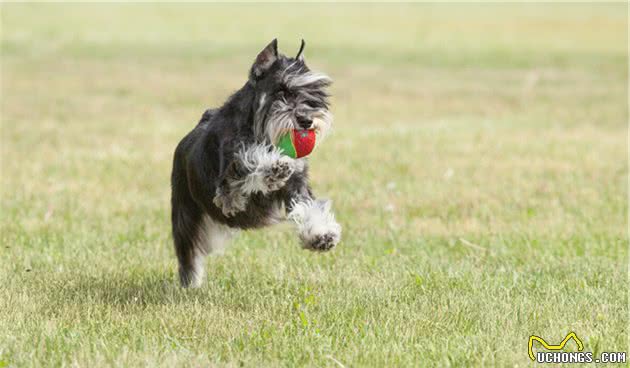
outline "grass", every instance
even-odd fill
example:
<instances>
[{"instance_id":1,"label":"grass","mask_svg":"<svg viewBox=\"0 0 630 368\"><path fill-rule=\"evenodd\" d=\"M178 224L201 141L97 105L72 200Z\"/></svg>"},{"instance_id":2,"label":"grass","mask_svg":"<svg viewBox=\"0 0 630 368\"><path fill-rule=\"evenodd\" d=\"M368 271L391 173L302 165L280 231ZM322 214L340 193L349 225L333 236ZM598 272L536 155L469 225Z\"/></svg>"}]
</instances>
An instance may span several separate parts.
<instances>
[{"instance_id":1,"label":"grass","mask_svg":"<svg viewBox=\"0 0 630 368\"><path fill-rule=\"evenodd\" d=\"M628 351L627 120L627 5L550 4L352 5L236 5L98 4L33 5L2 4L2 128L0 282L0 366L374 366L528 366L527 340L534 333L554 344L574 330L589 351ZM335 134L312 156L312 183L318 195L333 199L344 233L343 242L329 254L303 252L290 225L240 234L224 256L208 258L208 280L201 290L180 290L176 281L169 222L169 176L173 148L208 106L215 106L244 83L247 70L257 51L276 35L284 52L296 53L301 36L307 40L306 56L312 66L334 77Z\"/></svg>"}]
</instances>

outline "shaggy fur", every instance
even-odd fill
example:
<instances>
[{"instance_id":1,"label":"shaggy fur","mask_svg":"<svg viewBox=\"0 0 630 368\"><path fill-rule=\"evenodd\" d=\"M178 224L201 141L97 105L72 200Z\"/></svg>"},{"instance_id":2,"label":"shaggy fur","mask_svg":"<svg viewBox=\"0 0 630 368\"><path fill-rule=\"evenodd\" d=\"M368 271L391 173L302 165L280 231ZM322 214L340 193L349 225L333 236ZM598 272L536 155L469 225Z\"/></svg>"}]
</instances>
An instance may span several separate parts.
<instances>
[{"instance_id":1,"label":"shaggy fur","mask_svg":"<svg viewBox=\"0 0 630 368\"><path fill-rule=\"evenodd\" d=\"M182 286L199 286L204 278L204 259L208 253L222 249L230 234L239 229L251 229L271 225L287 217L296 223L298 234L304 248L319 251L328 251L340 241L341 228L334 218L329 201L316 200L308 183L308 164L305 158L293 159L283 155L275 146L279 138L292 129L317 129L319 143L330 129L332 122L326 89L332 82L325 74L313 72L306 66L303 56L304 41L295 59L277 53L277 41L273 40L257 57L251 68L247 82L219 108L207 110L195 128L181 140L175 151L172 175L172 228L176 253L179 263L179 275Z\"/></svg>"}]
</instances>

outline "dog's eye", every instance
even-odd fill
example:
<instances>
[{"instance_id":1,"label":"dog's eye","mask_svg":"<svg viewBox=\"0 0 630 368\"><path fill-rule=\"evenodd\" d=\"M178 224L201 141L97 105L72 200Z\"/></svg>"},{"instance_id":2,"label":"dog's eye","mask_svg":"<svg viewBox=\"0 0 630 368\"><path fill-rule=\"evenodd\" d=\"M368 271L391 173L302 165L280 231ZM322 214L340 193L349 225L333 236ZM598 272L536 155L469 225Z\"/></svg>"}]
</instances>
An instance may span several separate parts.
<instances>
[{"instance_id":1,"label":"dog's eye","mask_svg":"<svg viewBox=\"0 0 630 368\"><path fill-rule=\"evenodd\" d=\"M313 110L316 110L320 108L323 108L324 106L322 103L314 101L307 101L303 103L309 108Z\"/></svg>"}]
</instances>

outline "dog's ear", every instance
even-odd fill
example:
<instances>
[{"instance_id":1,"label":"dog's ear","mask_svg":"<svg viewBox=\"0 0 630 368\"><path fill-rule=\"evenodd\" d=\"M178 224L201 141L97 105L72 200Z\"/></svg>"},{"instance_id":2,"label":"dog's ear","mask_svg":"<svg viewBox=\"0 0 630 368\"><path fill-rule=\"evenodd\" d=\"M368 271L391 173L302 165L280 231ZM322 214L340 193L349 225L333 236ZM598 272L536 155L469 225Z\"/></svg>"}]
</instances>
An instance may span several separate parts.
<instances>
[{"instance_id":1,"label":"dog's ear","mask_svg":"<svg viewBox=\"0 0 630 368\"><path fill-rule=\"evenodd\" d=\"M277 43L277 39L273 39L258 55L252 67L251 72L254 78L258 78L262 76L264 72L268 70L278 58Z\"/></svg>"},{"instance_id":2,"label":"dog's ear","mask_svg":"<svg viewBox=\"0 0 630 368\"><path fill-rule=\"evenodd\" d=\"M302 38L301 43L301 45L299 50L295 58L295 59L300 61L304 61L304 56L303 52L305 47L305 42Z\"/></svg>"}]
</instances>

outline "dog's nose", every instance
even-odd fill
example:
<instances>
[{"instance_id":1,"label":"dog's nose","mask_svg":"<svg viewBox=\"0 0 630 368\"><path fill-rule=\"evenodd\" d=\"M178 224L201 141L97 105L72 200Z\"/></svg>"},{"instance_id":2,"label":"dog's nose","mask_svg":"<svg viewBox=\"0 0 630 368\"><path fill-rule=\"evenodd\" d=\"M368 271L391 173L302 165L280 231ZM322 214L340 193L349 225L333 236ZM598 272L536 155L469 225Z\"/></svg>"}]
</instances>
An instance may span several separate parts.
<instances>
[{"instance_id":1,"label":"dog's nose","mask_svg":"<svg viewBox=\"0 0 630 368\"><path fill-rule=\"evenodd\" d=\"M303 118L298 118L297 122L298 122L299 127L303 129L309 129L312 125L312 121L311 119Z\"/></svg>"}]
</instances>

